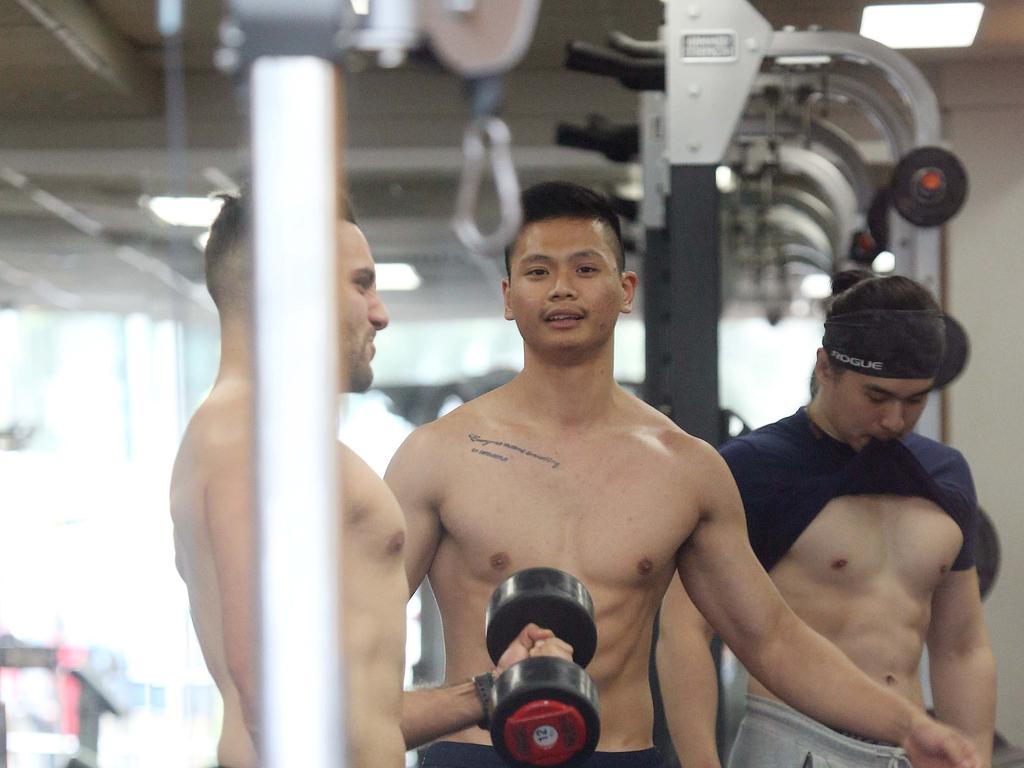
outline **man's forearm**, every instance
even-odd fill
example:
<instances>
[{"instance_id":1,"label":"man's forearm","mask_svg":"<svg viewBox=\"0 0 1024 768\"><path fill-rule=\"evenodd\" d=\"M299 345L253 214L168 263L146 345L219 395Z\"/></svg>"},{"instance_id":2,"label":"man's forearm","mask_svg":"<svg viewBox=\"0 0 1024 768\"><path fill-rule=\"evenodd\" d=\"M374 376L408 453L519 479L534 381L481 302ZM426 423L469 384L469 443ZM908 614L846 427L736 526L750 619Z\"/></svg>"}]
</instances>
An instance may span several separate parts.
<instances>
[{"instance_id":1,"label":"man's forearm","mask_svg":"<svg viewBox=\"0 0 1024 768\"><path fill-rule=\"evenodd\" d=\"M447 735L478 724L484 716L483 708L472 680L443 687L417 689L403 692L401 728L407 749L413 749Z\"/></svg>"},{"instance_id":2,"label":"man's forearm","mask_svg":"<svg viewBox=\"0 0 1024 768\"><path fill-rule=\"evenodd\" d=\"M972 739L985 766L991 764L994 730L996 690L996 674L995 661L988 644L974 648L966 654L940 654L929 648L929 662L935 713L938 719L961 730Z\"/></svg>"},{"instance_id":3,"label":"man's forearm","mask_svg":"<svg viewBox=\"0 0 1024 768\"><path fill-rule=\"evenodd\" d=\"M489 670L490 678L484 691L479 691L476 684L485 678L479 678L449 686L408 691L403 694L401 727L407 748L411 749L446 735L480 724L491 713L485 710L484 701L489 701L488 696L492 682L511 666L532 657L551 657L571 661L573 648L550 631L531 622L526 624L501 655L493 669Z\"/></svg>"},{"instance_id":4,"label":"man's forearm","mask_svg":"<svg viewBox=\"0 0 1024 768\"><path fill-rule=\"evenodd\" d=\"M261 748L261 735L260 731L261 719L256 674L250 662L241 663L236 659L233 665L229 660L229 671L233 685L238 696L238 705L240 709L243 723L254 747L258 752Z\"/></svg>"}]
</instances>

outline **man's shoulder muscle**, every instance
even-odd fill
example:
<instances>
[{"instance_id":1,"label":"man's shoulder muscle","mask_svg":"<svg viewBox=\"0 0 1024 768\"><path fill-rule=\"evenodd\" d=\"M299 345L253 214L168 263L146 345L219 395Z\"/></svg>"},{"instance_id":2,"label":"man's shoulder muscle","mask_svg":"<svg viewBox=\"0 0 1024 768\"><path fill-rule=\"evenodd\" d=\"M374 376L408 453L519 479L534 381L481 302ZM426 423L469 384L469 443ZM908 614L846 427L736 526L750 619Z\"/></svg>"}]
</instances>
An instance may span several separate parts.
<instances>
[{"instance_id":1,"label":"man's shoulder muscle","mask_svg":"<svg viewBox=\"0 0 1024 768\"><path fill-rule=\"evenodd\" d=\"M728 473L720 456L709 443L686 432L660 412L643 402L639 402L640 407L636 412L634 425L631 430L633 441L631 452L639 454L646 448L644 459L645 471L652 482L658 478L667 481L678 499L686 499L702 508L715 491L711 486ZM655 475L659 466L662 472Z\"/></svg>"},{"instance_id":2,"label":"man's shoulder muscle","mask_svg":"<svg viewBox=\"0 0 1024 768\"><path fill-rule=\"evenodd\" d=\"M485 417L474 400L433 421L417 427L404 441L388 469L387 475L389 482L393 469L406 473L429 468L429 474L436 474L458 445L467 441L470 434L479 429L481 422Z\"/></svg>"},{"instance_id":3,"label":"man's shoulder muscle","mask_svg":"<svg viewBox=\"0 0 1024 768\"><path fill-rule=\"evenodd\" d=\"M339 443L339 454L341 478L346 510L353 518L359 518L363 513L386 512L397 508L397 502L392 493L383 480L357 453L343 443Z\"/></svg>"},{"instance_id":4,"label":"man's shoulder muscle","mask_svg":"<svg viewBox=\"0 0 1024 768\"><path fill-rule=\"evenodd\" d=\"M342 482L357 490L361 490L375 485L374 481L382 482L379 477L361 456L343 442L338 442L338 450L339 466L341 474Z\"/></svg>"},{"instance_id":5,"label":"man's shoulder muscle","mask_svg":"<svg viewBox=\"0 0 1024 768\"><path fill-rule=\"evenodd\" d=\"M186 514L201 516L206 510L205 499L211 486L218 489L249 485L251 480L250 441L251 428L235 404L208 399L194 413L185 430L175 461L171 479L171 497L172 515L179 516Z\"/></svg>"},{"instance_id":6,"label":"man's shoulder muscle","mask_svg":"<svg viewBox=\"0 0 1024 768\"><path fill-rule=\"evenodd\" d=\"M197 463L203 467L217 468L222 463L232 468L240 459L248 461L253 430L249 400L234 393L221 393L215 389L194 413L188 425L182 445L188 445Z\"/></svg>"},{"instance_id":7,"label":"man's shoulder muscle","mask_svg":"<svg viewBox=\"0 0 1024 768\"><path fill-rule=\"evenodd\" d=\"M626 429L639 435L648 435L654 437L666 447L672 450L684 449L692 441L697 441L661 412L639 398L622 391L622 396L619 401L618 416Z\"/></svg>"},{"instance_id":8,"label":"man's shoulder muscle","mask_svg":"<svg viewBox=\"0 0 1024 768\"><path fill-rule=\"evenodd\" d=\"M397 499L406 516L417 510L435 509L440 501L441 489L444 485L443 476L453 432L446 421L442 419L418 427L409 434L391 459L384 477L387 486Z\"/></svg>"},{"instance_id":9,"label":"man's shoulder muscle","mask_svg":"<svg viewBox=\"0 0 1024 768\"><path fill-rule=\"evenodd\" d=\"M660 447L668 452L671 458L680 462L685 466L702 465L716 458L714 449L705 441L686 432L665 415L642 401L638 401L636 425L637 431L655 440Z\"/></svg>"}]
</instances>

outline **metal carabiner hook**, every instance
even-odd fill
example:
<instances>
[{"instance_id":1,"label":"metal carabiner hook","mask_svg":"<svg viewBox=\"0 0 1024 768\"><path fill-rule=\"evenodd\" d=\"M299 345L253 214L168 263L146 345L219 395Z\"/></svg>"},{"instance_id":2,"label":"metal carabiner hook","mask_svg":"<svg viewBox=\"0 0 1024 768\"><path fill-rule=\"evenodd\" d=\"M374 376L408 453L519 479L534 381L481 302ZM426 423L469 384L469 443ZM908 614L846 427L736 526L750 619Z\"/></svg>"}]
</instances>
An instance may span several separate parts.
<instances>
[{"instance_id":1,"label":"metal carabiner hook","mask_svg":"<svg viewBox=\"0 0 1024 768\"><path fill-rule=\"evenodd\" d=\"M455 232L465 247L474 254L493 255L499 253L517 235L522 219L519 184L511 156L511 134L504 121L491 115L474 119L467 127L463 140L464 163L452 224ZM488 161L488 149L490 167L498 197L501 216L498 226L492 233L485 235L478 226L476 220L480 188Z\"/></svg>"}]
</instances>

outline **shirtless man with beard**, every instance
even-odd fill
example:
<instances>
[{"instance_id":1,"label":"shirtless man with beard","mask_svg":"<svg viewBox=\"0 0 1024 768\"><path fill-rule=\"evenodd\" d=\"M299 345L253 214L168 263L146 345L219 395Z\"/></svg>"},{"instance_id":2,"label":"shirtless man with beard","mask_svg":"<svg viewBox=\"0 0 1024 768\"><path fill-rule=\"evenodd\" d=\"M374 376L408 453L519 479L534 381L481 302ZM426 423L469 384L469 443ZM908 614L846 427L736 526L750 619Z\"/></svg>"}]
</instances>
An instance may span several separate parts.
<instances>
[{"instance_id":1,"label":"shirtless man with beard","mask_svg":"<svg viewBox=\"0 0 1024 768\"><path fill-rule=\"evenodd\" d=\"M246 197L226 197L205 250L206 279L221 320L221 361L214 387L189 422L174 465L170 493L177 567L187 587L193 621L207 666L223 698L224 714L217 759L225 768L257 768L260 743L255 546L252 439L253 395L251 334L252 278ZM406 601L409 593L404 566L405 522L395 499L381 479L354 452L339 442L338 457L343 494L342 520L342 595L345 624L340 633L348 683L347 734L351 764L359 768L400 768L406 749L481 720L484 712L471 684L403 693ZM344 391L363 392L371 385L375 334L388 325L388 313L376 290L374 262L364 235L352 221L339 221L337 283ZM527 655L571 656L571 649L547 631L530 624L510 645L496 667L489 662L476 671L497 674ZM483 633L484 611L477 618L478 631Z\"/></svg>"}]
</instances>

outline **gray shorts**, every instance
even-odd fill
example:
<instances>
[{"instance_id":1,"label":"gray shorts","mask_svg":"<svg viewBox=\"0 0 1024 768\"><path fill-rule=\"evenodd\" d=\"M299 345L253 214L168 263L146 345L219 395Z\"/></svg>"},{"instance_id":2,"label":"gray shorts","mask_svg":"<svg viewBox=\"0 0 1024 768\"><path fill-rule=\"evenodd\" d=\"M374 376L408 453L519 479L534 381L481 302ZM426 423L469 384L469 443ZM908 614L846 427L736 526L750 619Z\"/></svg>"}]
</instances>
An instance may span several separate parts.
<instances>
[{"instance_id":1,"label":"gray shorts","mask_svg":"<svg viewBox=\"0 0 1024 768\"><path fill-rule=\"evenodd\" d=\"M748 695L746 713L742 721L728 761L728 768L912 768L904 750L899 747L873 743L840 733L805 716L784 704L758 696Z\"/></svg>"}]
</instances>

